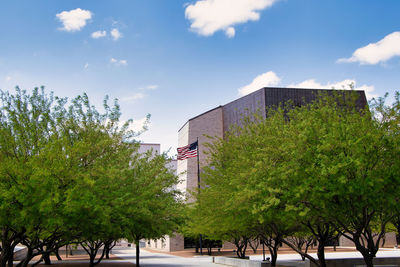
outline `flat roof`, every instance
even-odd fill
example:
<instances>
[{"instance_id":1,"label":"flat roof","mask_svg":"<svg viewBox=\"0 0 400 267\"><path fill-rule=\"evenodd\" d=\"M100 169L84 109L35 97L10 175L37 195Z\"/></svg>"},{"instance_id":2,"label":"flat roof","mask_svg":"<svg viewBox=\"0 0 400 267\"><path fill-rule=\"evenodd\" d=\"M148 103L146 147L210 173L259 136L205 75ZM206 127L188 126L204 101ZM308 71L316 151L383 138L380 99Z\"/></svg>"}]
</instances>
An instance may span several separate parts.
<instances>
[{"instance_id":1,"label":"flat roof","mask_svg":"<svg viewBox=\"0 0 400 267\"><path fill-rule=\"evenodd\" d=\"M243 98L256 93L262 90L276 89L285 90L304 90L323 91L349 91L360 92L364 92L364 90L358 90L338 89L329 89L309 88L301 88L283 87L264 87L259 89L241 97L229 102L224 105L220 105L214 108L200 114L196 116L191 118L187 121L184 124L178 131L179 132L188 122L209 112L213 111L217 109L225 106L237 101Z\"/></svg>"}]
</instances>

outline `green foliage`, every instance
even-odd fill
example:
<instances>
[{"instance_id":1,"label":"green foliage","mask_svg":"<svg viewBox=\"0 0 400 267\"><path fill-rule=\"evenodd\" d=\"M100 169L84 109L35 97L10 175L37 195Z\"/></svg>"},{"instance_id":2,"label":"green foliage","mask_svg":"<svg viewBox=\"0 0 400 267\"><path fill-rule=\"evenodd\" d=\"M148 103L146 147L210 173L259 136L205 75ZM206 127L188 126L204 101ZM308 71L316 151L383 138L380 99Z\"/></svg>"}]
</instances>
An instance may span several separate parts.
<instances>
[{"instance_id":1,"label":"green foliage","mask_svg":"<svg viewBox=\"0 0 400 267\"><path fill-rule=\"evenodd\" d=\"M349 91L321 95L312 103L297 108L290 103L267 110L267 117L263 118L256 114L244 119L241 127L235 127L222 139L215 139L209 146L210 164L203 174L204 182L201 191L195 194L197 201L191 206L189 225L194 232L206 234L211 237L226 239L226 233L250 236L254 234L272 238L296 235L303 236L304 232L312 234L319 243L318 252L319 262L307 255L314 263L324 266L323 247L339 233L353 241L368 263L375 255L386 227L398 205L397 193L400 185L399 165L399 94L396 94L396 102L391 106L384 106L384 99L377 100L371 111L355 105L359 94Z\"/></svg>"},{"instance_id":2,"label":"green foliage","mask_svg":"<svg viewBox=\"0 0 400 267\"><path fill-rule=\"evenodd\" d=\"M181 220L182 203L180 199L180 192L174 188L178 182L178 178L172 170L168 168L169 160L165 154L158 155L154 155L153 151L149 151L145 154L140 154L136 155L133 164L126 174L123 180L123 192L122 199L125 219L122 224L126 225L128 239L135 241L143 238L150 239L157 239L162 237L167 234L172 234L176 231Z\"/></svg>"},{"instance_id":3,"label":"green foliage","mask_svg":"<svg viewBox=\"0 0 400 267\"><path fill-rule=\"evenodd\" d=\"M93 266L92 257L102 245L121 238L144 237L153 238L160 237L173 231L179 221L179 212L182 203L177 200L177 192L171 188L177 183L177 177L166 165L168 161L166 155L152 157L151 154L139 155L138 144L133 138L139 134L129 130L131 119L123 124L119 121L121 113L117 101L110 107L106 96L104 103L104 113L100 113L90 103L87 94L74 98L69 105L67 99L62 99L45 94L44 89L36 89L30 94L17 88L15 94L1 91L0 126L0 227L2 233L2 254L0 266L5 266L7 260L12 260L13 246L20 242L28 247L28 255L20 265L25 267L31 258L38 254L46 255L64 245L73 242L81 242L87 244Z\"/></svg>"}]
</instances>

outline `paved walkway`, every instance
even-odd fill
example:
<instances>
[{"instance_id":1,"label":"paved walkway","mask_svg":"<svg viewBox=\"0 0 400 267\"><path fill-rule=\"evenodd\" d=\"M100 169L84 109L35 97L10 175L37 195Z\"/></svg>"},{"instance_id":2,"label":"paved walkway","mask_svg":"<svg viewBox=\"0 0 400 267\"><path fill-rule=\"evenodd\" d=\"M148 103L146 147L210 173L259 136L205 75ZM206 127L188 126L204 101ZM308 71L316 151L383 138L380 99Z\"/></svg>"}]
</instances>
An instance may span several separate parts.
<instances>
[{"instance_id":1,"label":"paved walkway","mask_svg":"<svg viewBox=\"0 0 400 267\"><path fill-rule=\"evenodd\" d=\"M222 265L212 263L212 257L204 256L188 258L180 257L166 254L156 253L151 252L140 249L140 264L145 267L149 266L154 267L158 266L163 267L173 267L171 266L189 267L222 266ZM126 248L122 249L118 248L117 249L113 248L112 252L115 256L133 263L135 263L136 259L135 254L135 248Z\"/></svg>"},{"instance_id":2,"label":"paved walkway","mask_svg":"<svg viewBox=\"0 0 400 267\"><path fill-rule=\"evenodd\" d=\"M325 253L325 255L326 259L330 259L351 258L362 258L362 254L357 251L353 251L355 252L337 252ZM400 249L380 248L377 254L377 257L400 257ZM290 254L279 254L279 250L278 252L278 261L281 260L299 260L301 259L300 255L296 253ZM261 261L262 259L262 255L251 255L250 258L252 260L256 260ZM309 254L315 258L317 258L317 257L316 253ZM270 257L268 253L265 256Z\"/></svg>"}]
</instances>

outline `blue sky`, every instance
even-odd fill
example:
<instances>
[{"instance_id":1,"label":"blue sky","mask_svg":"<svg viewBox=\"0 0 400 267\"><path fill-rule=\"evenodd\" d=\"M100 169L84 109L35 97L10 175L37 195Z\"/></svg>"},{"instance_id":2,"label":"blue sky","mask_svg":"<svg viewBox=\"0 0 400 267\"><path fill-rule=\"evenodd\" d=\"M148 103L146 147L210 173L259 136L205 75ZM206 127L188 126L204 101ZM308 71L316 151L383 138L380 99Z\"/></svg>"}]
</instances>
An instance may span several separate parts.
<instances>
[{"instance_id":1,"label":"blue sky","mask_svg":"<svg viewBox=\"0 0 400 267\"><path fill-rule=\"evenodd\" d=\"M149 130L139 138L144 142L161 143L162 151L172 147L170 155L175 154L178 130L188 119L217 106L226 103L263 86L340 88L354 81L357 88L366 90L369 97L383 95L400 89L400 0L339 0L331 1L309 0L131 0L98 0L94 1L58 0L21 0L9 1L1 0L0 5L0 89L12 91L16 85L28 90L43 85L58 96L73 97L86 91L94 104L100 106L105 95L119 99L124 119L133 118L138 126L148 112L152 115Z\"/></svg>"}]
</instances>

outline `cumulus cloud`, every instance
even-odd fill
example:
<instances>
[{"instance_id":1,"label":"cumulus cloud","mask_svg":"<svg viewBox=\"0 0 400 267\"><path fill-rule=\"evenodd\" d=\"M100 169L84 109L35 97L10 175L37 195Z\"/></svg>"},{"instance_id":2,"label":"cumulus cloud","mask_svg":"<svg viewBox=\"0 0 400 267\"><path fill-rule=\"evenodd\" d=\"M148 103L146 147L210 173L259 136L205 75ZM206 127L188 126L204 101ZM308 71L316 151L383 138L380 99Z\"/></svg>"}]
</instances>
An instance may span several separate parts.
<instances>
[{"instance_id":1,"label":"cumulus cloud","mask_svg":"<svg viewBox=\"0 0 400 267\"><path fill-rule=\"evenodd\" d=\"M92 38L96 39L104 37L108 34L107 33L106 31L102 31L98 30L100 31L93 32L91 35Z\"/></svg>"},{"instance_id":2,"label":"cumulus cloud","mask_svg":"<svg viewBox=\"0 0 400 267\"><path fill-rule=\"evenodd\" d=\"M264 87L269 87L278 86L290 88L316 89L329 89L350 90L352 87L356 90L361 90L365 91L367 98L370 99L378 96L374 92L374 86L365 84L361 85L357 85L357 81L354 79L346 79L339 81L335 82L321 83L313 79L308 79L298 83L293 83L286 86L282 86L282 80L276 73L272 71L268 71L255 77L253 81L249 84L245 86L238 89L239 96L243 96L258 90Z\"/></svg>"},{"instance_id":3,"label":"cumulus cloud","mask_svg":"<svg viewBox=\"0 0 400 267\"><path fill-rule=\"evenodd\" d=\"M123 97L121 100L121 101L126 102L132 103L140 99L142 99L146 96L142 93L137 93L131 96Z\"/></svg>"},{"instance_id":4,"label":"cumulus cloud","mask_svg":"<svg viewBox=\"0 0 400 267\"><path fill-rule=\"evenodd\" d=\"M111 58L110 61L110 63L120 66L123 65L127 65L128 61L127 63L127 60L121 59L120 60L113 58Z\"/></svg>"},{"instance_id":5,"label":"cumulus cloud","mask_svg":"<svg viewBox=\"0 0 400 267\"><path fill-rule=\"evenodd\" d=\"M64 30L70 32L78 31L82 29L92 17L92 12L78 8L73 10L67 11L63 11L60 13L56 14L56 17L62 22L63 26L60 30Z\"/></svg>"},{"instance_id":6,"label":"cumulus cloud","mask_svg":"<svg viewBox=\"0 0 400 267\"><path fill-rule=\"evenodd\" d=\"M357 84L356 80L352 79L347 79L337 82L329 82L325 84L320 83L316 81L314 80L316 79L309 79L302 82L288 85L287 87L292 88L296 88L317 89L341 89L350 90L353 85L355 90L364 90L368 99L373 98L371 97L375 97L378 95L373 94L374 88L375 89L373 85L365 85L357 86Z\"/></svg>"},{"instance_id":7,"label":"cumulus cloud","mask_svg":"<svg viewBox=\"0 0 400 267\"><path fill-rule=\"evenodd\" d=\"M115 29L112 29L110 33L113 39L113 40L117 40L121 38L122 38L123 35L122 34L117 28L113 28Z\"/></svg>"},{"instance_id":8,"label":"cumulus cloud","mask_svg":"<svg viewBox=\"0 0 400 267\"><path fill-rule=\"evenodd\" d=\"M384 37L384 38L379 41L375 43L371 43L366 46L359 48L354 52L350 58L342 58L337 60L338 63L358 62L361 64L377 64L381 62L385 62L392 58L396 56L400 56L400 32L394 32Z\"/></svg>"},{"instance_id":9,"label":"cumulus cloud","mask_svg":"<svg viewBox=\"0 0 400 267\"><path fill-rule=\"evenodd\" d=\"M242 96L246 95L267 86L275 86L279 84L281 80L281 78L276 75L273 71L269 71L257 76L251 83L245 86L238 89L239 95Z\"/></svg>"},{"instance_id":10,"label":"cumulus cloud","mask_svg":"<svg viewBox=\"0 0 400 267\"><path fill-rule=\"evenodd\" d=\"M192 4L188 5L185 10L185 15L187 19L191 21L190 29L199 34L205 36L211 36L216 32L222 30L230 38L234 37L235 33L234 25L242 24L251 21L255 21L259 20L261 11L271 6L279 0L234 0L236 1L228 0L199 0Z\"/></svg>"}]
</instances>

